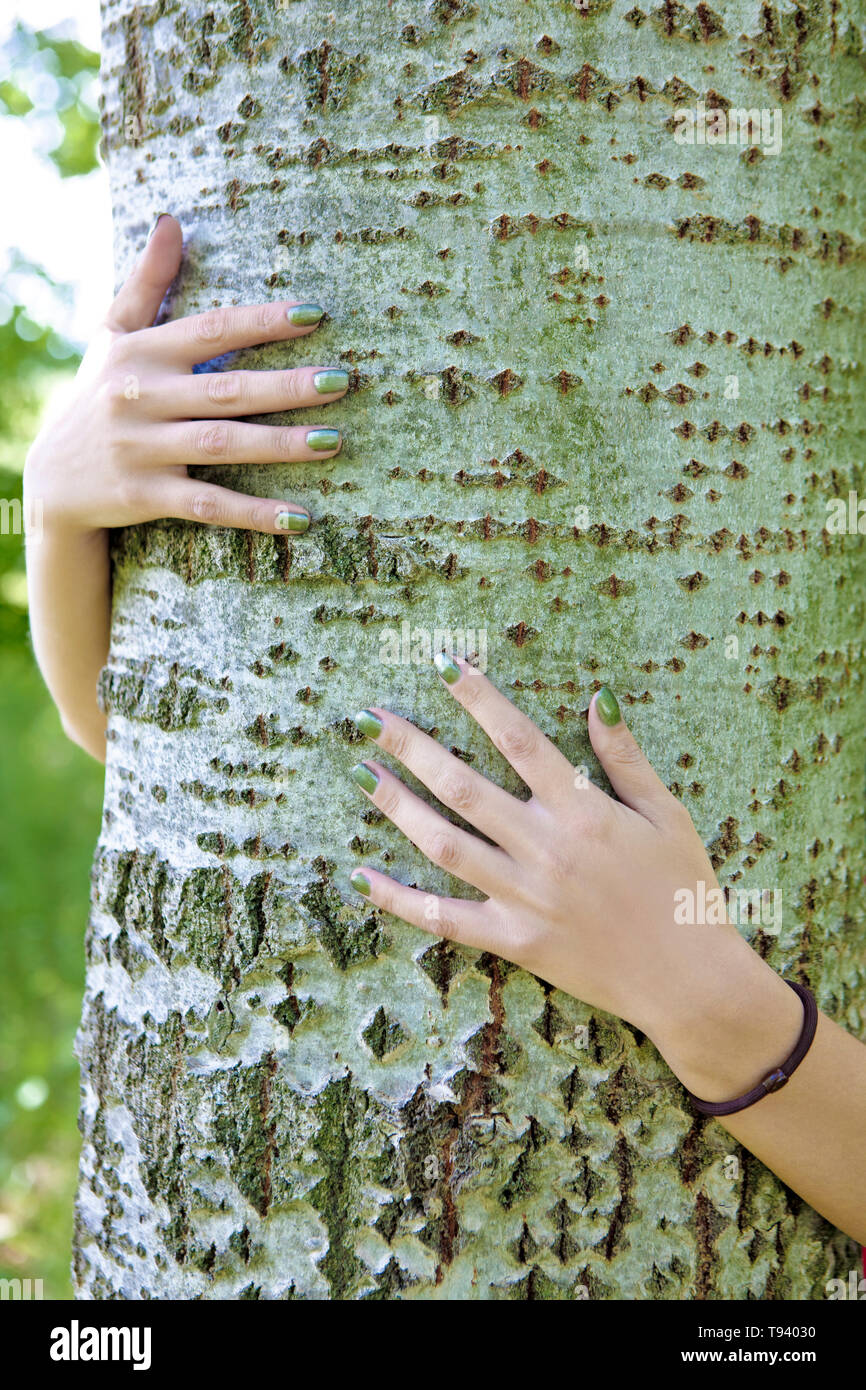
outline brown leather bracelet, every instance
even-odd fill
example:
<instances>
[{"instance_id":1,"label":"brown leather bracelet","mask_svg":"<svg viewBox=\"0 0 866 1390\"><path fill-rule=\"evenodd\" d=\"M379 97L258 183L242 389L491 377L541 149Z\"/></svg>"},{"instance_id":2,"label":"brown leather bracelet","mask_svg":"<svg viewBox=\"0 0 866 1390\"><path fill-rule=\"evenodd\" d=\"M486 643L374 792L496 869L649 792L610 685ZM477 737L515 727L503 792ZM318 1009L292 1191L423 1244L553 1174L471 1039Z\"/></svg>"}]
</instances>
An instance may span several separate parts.
<instances>
[{"instance_id":1,"label":"brown leather bracelet","mask_svg":"<svg viewBox=\"0 0 866 1390\"><path fill-rule=\"evenodd\" d=\"M805 1056L814 1038L817 1026L818 1010L814 997L809 989L793 981L785 982L801 997L804 1010L803 1026L797 1044L781 1066L768 1073L756 1087L738 1098L724 1102L708 1102L700 1099L686 1089L686 1093L693 1104L700 1112L712 1116L727 1115L746 1108L767 1095L781 1089L787 1082Z\"/></svg>"}]
</instances>

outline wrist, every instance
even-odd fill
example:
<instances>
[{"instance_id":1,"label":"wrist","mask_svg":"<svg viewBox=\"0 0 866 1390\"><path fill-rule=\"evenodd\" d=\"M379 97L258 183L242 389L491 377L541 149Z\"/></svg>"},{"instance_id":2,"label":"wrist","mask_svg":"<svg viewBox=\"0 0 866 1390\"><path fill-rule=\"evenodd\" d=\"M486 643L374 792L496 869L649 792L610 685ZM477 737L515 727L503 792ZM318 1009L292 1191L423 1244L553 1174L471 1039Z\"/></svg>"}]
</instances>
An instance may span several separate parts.
<instances>
[{"instance_id":1,"label":"wrist","mask_svg":"<svg viewBox=\"0 0 866 1390\"><path fill-rule=\"evenodd\" d=\"M68 481L55 476L47 456L47 448L38 440L32 445L25 461L22 482L22 498L27 538L30 543L47 539L53 542L82 540L93 544L106 534L105 529L75 515L73 510L67 505L69 490Z\"/></svg>"},{"instance_id":2,"label":"wrist","mask_svg":"<svg viewBox=\"0 0 866 1390\"><path fill-rule=\"evenodd\" d=\"M713 971L711 981L689 994L675 1014L664 1020L649 1036L683 1085L701 1099L714 1102L733 1099L753 1088L791 1053L801 1033L804 1007L796 992L739 938L743 952L735 951Z\"/></svg>"},{"instance_id":3,"label":"wrist","mask_svg":"<svg viewBox=\"0 0 866 1390\"><path fill-rule=\"evenodd\" d=\"M107 545L107 529L84 524L51 508L47 499L25 489L23 504L26 527L26 539L29 548L35 544L46 543L54 547L74 548L76 553L84 551L101 552Z\"/></svg>"}]
</instances>

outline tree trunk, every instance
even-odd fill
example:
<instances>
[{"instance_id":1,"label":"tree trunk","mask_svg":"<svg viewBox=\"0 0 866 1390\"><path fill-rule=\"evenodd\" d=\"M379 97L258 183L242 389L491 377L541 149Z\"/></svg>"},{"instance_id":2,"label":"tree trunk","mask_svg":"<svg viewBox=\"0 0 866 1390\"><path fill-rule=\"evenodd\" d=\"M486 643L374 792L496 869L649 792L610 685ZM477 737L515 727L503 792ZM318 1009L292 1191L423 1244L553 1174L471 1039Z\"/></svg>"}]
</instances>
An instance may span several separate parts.
<instances>
[{"instance_id":1,"label":"tree trunk","mask_svg":"<svg viewBox=\"0 0 866 1390\"><path fill-rule=\"evenodd\" d=\"M602 781L584 726L591 693L609 681L647 753L693 814L724 884L780 893L782 914L740 924L775 969L814 987L822 1009L864 1036L862 717L864 560L859 536L828 533L826 502L861 484L863 250L855 191L862 169L861 41L841 4L638 9L598 0L358 3L105 0L104 143L113 184L118 281L125 276L157 211L173 210L188 240L170 315L275 297L321 301L330 315L311 340L243 354L246 365L346 364L353 384L346 400L305 417L344 429L344 450L334 461L208 474L255 493L305 502L314 525L297 541L165 521L116 534L113 640L101 690L110 715L105 813L95 866L80 1051L83 1147L74 1268L80 1298L811 1299L855 1265L857 1249L685 1099L681 1086L641 1034L497 958L442 943L365 905L346 878L365 859L434 892L470 892L430 867L347 779L350 764L369 754L350 717L371 702L415 718L477 767L519 793L518 781L438 682L430 651L461 639L576 765ZM781 110L783 145L680 143L682 116L698 105Z\"/></svg>"}]
</instances>

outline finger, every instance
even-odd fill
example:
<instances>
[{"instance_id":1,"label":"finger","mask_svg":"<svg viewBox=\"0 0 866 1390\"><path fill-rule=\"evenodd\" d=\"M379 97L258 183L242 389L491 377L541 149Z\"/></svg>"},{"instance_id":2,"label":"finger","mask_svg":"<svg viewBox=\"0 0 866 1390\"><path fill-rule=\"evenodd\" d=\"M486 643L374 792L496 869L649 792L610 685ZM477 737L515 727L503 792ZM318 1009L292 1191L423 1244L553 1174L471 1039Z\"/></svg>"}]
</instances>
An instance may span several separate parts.
<instances>
[{"instance_id":1,"label":"finger","mask_svg":"<svg viewBox=\"0 0 866 1390\"><path fill-rule=\"evenodd\" d=\"M522 822L526 812L525 805L474 770L408 721L379 707L374 707L354 715L354 721L360 730L402 763L444 804L516 858L521 848L525 848L527 834Z\"/></svg>"},{"instance_id":2,"label":"finger","mask_svg":"<svg viewBox=\"0 0 866 1390\"><path fill-rule=\"evenodd\" d=\"M413 925L444 939L482 950L494 949L490 919L485 912L486 904L461 899L440 897L402 884L377 871L365 866L351 872L350 881L355 889L375 905Z\"/></svg>"},{"instance_id":3,"label":"finger","mask_svg":"<svg viewBox=\"0 0 866 1390\"><path fill-rule=\"evenodd\" d=\"M178 221L169 214L161 214L140 258L113 301L106 317L106 323L113 331L130 332L147 328L153 323L165 295L179 269L182 252L182 233Z\"/></svg>"},{"instance_id":4,"label":"finger","mask_svg":"<svg viewBox=\"0 0 866 1390\"><path fill-rule=\"evenodd\" d=\"M139 343L141 351L177 365L190 367L217 357L227 352L270 342L287 340L308 333L319 324L325 312L322 306L300 302L292 303L282 301L248 306L228 306L212 309L203 314L184 317L141 332Z\"/></svg>"},{"instance_id":5,"label":"finger","mask_svg":"<svg viewBox=\"0 0 866 1390\"><path fill-rule=\"evenodd\" d=\"M610 688L605 686L594 695L589 709L589 736L594 750L617 795L625 804L659 826L666 821L673 809L682 806L660 779L622 719L618 702Z\"/></svg>"},{"instance_id":6,"label":"finger","mask_svg":"<svg viewBox=\"0 0 866 1390\"><path fill-rule=\"evenodd\" d=\"M154 462L201 466L219 464L262 464L301 461L327 458L337 453L342 442L339 431L321 426L271 426L220 420L207 420L183 424L154 425L149 434L149 455Z\"/></svg>"},{"instance_id":7,"label":"finger","mask_svg":"<svg viewBox=\"0 0 866 1390\"><path fill-rule=\"evenodd\" d=\"M572 795L574 786L574 769L564 756L531 719L520 711L476 668L462 658L438 652L433 661L452 695L462 704L541 802L548 805L561 803Z\"/></svg>"},{"instance_id":8,"label":"finger","mask_svg":"<svg viewBox=\"0 0 866 1390\"><path fill-rule=\"evenodd\" d=\"M180 476L176 478L163 478L155 499L159 508L153 517L175 517L183 520L215 526L229 527L271 534L294 536L303 534L310 525L310 514L295 504L278 500L257 498L215 485Z\"/></svg>"},{"instance_id":9,"label":"finger","mask_svg":"<svg viewBox=\"0 0 866 1390\"><path fill-rule=\"evenodd\" d=\"M177 374L154 380L151 390L152 401L163 418L201 418L211 416L229 417L262 414L327 403L344 395L348 387L348 374L344 369L303 367L280 371L203 372L191 375Z\"/></svg>"},{"instance_id":10,"label":"finger","mask_svg":"<svg viewBox=\"0 0 866 1390\"><path fill-rule=\"evenodd\" d=\"M365 761L352 769L352 776L368 797L412 842L436 866L491 895L516 890L513 861L501 850L453 825L378 763Z\"/></svg>"}]
</instances>

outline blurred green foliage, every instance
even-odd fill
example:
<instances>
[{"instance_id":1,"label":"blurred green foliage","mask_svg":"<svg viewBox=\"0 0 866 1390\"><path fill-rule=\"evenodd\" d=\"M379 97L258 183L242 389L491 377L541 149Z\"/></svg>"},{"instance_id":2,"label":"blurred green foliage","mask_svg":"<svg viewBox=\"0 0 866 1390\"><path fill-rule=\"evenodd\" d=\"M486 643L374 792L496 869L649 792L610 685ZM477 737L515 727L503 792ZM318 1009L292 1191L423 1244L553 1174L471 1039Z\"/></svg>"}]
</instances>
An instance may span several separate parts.
<instances>
[{"instance_id":1,"label":"blurred green foliage","mask_svg":"<svg viewBox=\"0 0 866 1390\"><path fill-rule=\"evenodd\" d=\"M8 78L0 82L0 112L35 122L49 115L61 126L60 142L47 153L63 178L84 174L96 168L99 131L97 114L88 97L100 64L98 55L74 40L53 35L50 31L34 30L19 22L2 48L2 69L15 74L15 81Z\"/></svg>"},{"instance_id":2,"label":"blurred green foliage","mask_svg":"<svg viewBox=\"0 0 866 1390\"><path fill-rule=\"evenodd\" d=\"M99 827L103 770L66 739L32 656L28 639L23 539L19 534L0 534L0 719L5 743L0 765L0 805L4 809L0 854L0 1277L42 1279L45 1298L70 1298L69 1263L79 1138L76 1126L79 1072L72 1051L83 986L83 938L86 921L90 862ZM40 303L62 304L69 291L15 248L9 248L0 307L0 500L20 499L24 459L48 394L78 365L78 351L52 323L37 322L28 310L29 288L38 284ZM18 24L4 48L1 67L15 78L0 82L0 117L45 123L49 137L45 154L62 178L85 174L97 166L98 121L88 98L99 56L74 41Z\"/></svg>"},{"instance_id":3,"label":"blurred green foliage","mask_svg":"<svg viewBox=\"0 0 866 1390\"><path fill-rule=\"evenodd\" d=\"M79 1137L77 1129L78 1067L71 1050L80 1011L84 972L83 938L86 921L90 862L99 827L103 769L64 737L55 711L29 653L20 643L0 645L0 722L7 744L0 764L0 803L4 808L4 833L0 839L0 922L2 926L2 970L0 974L0 1277L43 1278L45 1298L70 1298L69 1263Z\"/></svg>"}]
</instances>

